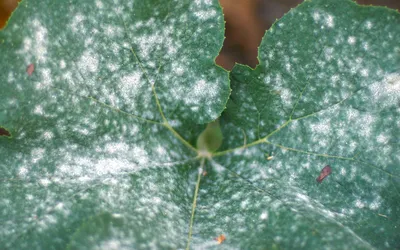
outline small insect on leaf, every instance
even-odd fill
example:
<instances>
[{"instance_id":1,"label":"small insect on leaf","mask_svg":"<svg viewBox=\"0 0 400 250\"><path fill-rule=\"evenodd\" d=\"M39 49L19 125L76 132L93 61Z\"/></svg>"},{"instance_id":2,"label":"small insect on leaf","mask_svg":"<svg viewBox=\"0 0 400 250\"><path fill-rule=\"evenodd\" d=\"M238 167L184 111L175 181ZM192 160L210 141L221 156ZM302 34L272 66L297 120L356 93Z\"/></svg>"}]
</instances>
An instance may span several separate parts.
<instances>
[{"instance_id":1,"label":"small insect on leaf","mask_svg":"<svg viewBox=\"0 0 400 250\"><path fill-rule=\"evenodd\" d=\"M326 166L321 170L320 174L316 180L319 184L320 183L330 174L331 174L331 167L328 165Z\"/></svg>"},{"instance_id":2,"label":"small insect on leaf","mask_svg":"<svg viewBox=\"0 0 400 250\"><path fill-rule=\"evenodd\" d=\"M265 156L267 160L271 160L275 157L271 155L270 155L267 153L266 152Z\"/></svg>"},{"instance_id":3,"label":"small insect on leaf","mask_svg":"<svg viewBox=\"0 0 400 250\"><path fill-rule=\"evenodd\" d=\"M29 77L30 76L33 74L34 70L34 64L32 63L28 65L26 71Z\"/></svg>"},{"instance_id":4,"label":"small insect on leaf","mask_svg":"<svg viewBox=\"0 0 400 250\"><path fill-rule=\"evenodd\" d=\"M215 239L218 243L219 244L223 243L226 239L225 235L222 234L220 235L216 238Z\"/></svg>"}]
</instances>

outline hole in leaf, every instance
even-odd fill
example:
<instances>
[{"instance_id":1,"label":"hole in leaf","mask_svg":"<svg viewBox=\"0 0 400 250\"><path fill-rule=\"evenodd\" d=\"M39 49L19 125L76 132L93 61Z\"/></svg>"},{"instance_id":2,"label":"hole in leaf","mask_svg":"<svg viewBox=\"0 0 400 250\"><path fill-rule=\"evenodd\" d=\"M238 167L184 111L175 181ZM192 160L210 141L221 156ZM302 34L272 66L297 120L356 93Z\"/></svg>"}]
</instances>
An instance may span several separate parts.
<instances>
[{"instance_id":1,"label":"hole in leaf","mask_svg":"<svg viewBox=\"0 0 400 250\"><path fill-rule=\"evenodd\" d=\"M2 136L11 137L11 136L10 132L6 129L2 127L0 127L0 138Z\"/></svg>"}]
</instances>

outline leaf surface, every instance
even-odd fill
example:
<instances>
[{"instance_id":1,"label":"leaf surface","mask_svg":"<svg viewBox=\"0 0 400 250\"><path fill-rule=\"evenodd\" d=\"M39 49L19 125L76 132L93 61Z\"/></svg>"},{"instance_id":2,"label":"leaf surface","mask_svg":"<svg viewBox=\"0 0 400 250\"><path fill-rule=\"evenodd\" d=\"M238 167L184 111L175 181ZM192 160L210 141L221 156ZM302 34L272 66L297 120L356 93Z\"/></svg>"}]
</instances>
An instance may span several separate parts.
<instances>
[{"instance_id":1,"label":"leaf surface","mask_svg":"<svg viewBox=\"0 0 400 250\"><path fill-rule=\"evenodd\" d=\"M259 50L259 65L255 70L238 64L231 73L232 94L226 112L222 115L221 123L224 139L223 151L214 155L214 166L224 166L226 170L204 181L204 195L198 205L203 207L196 220L201 226L199 235L219 234L223 232L226 236L227 248L253 246L257 249L270 248L301 249L391 249L399 247L400 199L400 140L400 16L398 12L376 7L361 7L349 1L322 1L307 1L289 12L266 33ZM323 168L329 164L332 173L319 184L316 180ZM214 208L212 215L220 220L213 220L210 215L210 208ZM208 232L212 224L216 225L214 231Z\"/></svg>"},{"instance_id":2,"label":"leaf surface","mask_svg":"<svg viewBox=\"0 0 400 250\"><path fill-rule=\"evenodd\" d=\"M73 249L180 248L186 245L197 171L191 170L199 166L196 150L188 141L197 139L199 124L210 122L219 116L226 104L230 92L227 72L214 64L214 60L223 43L223 16L218 1L96 1L23 1L13 15L8 25L0 34L0 49L2 69L0 73L0 123L5 136L0 136L0 225L0 249ZM180 136L176 130L184 131Z\"/></svg>"},{"instance_id":3,"label":"leaf surface","mask_svg":"<svg viewBox=\"0 0 400 250\"><path fill-rule=\"evenodd\" d=\"M397 249L400 241L400 142L400 14L384 8L360 7L347 0L321 0L307 1L287 14L266 33L259 51L260 64L255 70L238 64L230 74L232 91L228 104L229 86L226 72L213 64L223 40L223 17L217 1L126 1L118 3L96 0L64 3L51 1L24 1L13 15L6 29L0 32L0 52L3 60L0 75L0 125L4 135L0 137L0 246L7 249L174 249L249 249ZM208 153L193 146L204 124L218 117L227 105L219 122L224 140L219 152ZM332 172L319 185L316 179L327 164ZM221 143L208 136L203 139L214 151Z\"/></svg>"}]
</instances>

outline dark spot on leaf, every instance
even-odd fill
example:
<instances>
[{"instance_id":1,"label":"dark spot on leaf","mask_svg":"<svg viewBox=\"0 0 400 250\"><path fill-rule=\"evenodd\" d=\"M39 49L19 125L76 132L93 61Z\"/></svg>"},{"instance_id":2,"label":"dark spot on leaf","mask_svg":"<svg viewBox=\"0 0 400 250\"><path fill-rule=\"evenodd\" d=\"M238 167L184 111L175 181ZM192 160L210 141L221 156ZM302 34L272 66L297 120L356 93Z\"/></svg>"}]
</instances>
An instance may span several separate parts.
<instances>
[{"instance_id":1,"label":"dark spot on leaf","mask_svg":"<svg viewBox=\"0 0 400 250\"><path fill-rule=\"evenodd\" d=\"M321 170L320 174L316 180L319 184L320 183L330 174L331 174L331 167L328 165L326 166Z\"/></svg>"},{"instance_id":2,"label":"dark spot on leaf","mask_svg":"<svg viewBox=\"0 0 400 250\"><path fill-rule=\"evenodd\" d=\"M9 131L2 127L0 127L0 136L12 137L11 136L11 135Z\"/></svg>"},{"instance_id":3,"label":"dark spot on leaf","mask_svg":"<svg viewBox=\"0 0 400 250\"><path fill-rule=\"evenodd\" d=\"M28 65L26 71L29 76L31 76L33 74L34 70L34 64L32 63Z\"/></svg>"}]
</instances>

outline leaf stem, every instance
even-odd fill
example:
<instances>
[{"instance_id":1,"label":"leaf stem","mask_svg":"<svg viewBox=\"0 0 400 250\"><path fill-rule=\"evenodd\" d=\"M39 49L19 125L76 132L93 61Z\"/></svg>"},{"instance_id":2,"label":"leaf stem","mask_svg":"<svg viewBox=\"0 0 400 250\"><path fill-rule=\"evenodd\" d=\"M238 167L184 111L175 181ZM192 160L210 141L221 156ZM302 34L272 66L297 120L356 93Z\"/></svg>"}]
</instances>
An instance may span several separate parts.
<instances>
[{"instance_id":1,"label":"leaf stem","mask_svg":"<svg viewBox=\"0 0 400 250\"><path fill-rule=\"evenodd\" d=\"M155 84L151 84L151 88L156 102L157 107L164 123L168 124L168 122L162 110L161 105L158 98L155 88Z\"/></svg>"},{"instance_id":2,"label":"leaf stem","mask_svg":"<svg viewBox=\"0 0 400 250\"><path fill-rule=\"evenodd\" d=\"M197 202L198 193L201 179L202 173L204 166L205 162L205 158L202 158L199 171L198 174L195 191L193 201L191 215L189 228L188 239L187 243L186 250L189 250L190 248L190 244L192 236L193 225L194 221L194 216L196 208Z\"/></svg>"},{"instance_id":3,"label":"leaf stem","mask_svg":"<svg viewBox=\"0 0 400 250\"><path fill-rule=\"evenodd\" d=\"M173 129L169 123L166 122L162 124L162 125L172 132L174 136L186 146L193 151L198 153L198 150L187 141L178 133Z\"/></svg>"},{"instance_id":4,"label":"leaf stem","mask_svg":"<svg viewBox=\"0 0 400 250\"><path fill-rule=\"evenodd\" d=\"M218 152L212 154L212 157L215 157L222 156L235 151L245 149L249 147L254 146L259 144L264 143L266 142L265 138L263 138L248 144L246 144L242 146L230 149L224 151Z\"/></svg>"},{"instance_id":5,"label":"leaf stem","mask_svg":"<svg viewBox=\"0 0 400 250\"><path fill-rule=\"evenodd\" d=\"M224 151L213 153L212 156L215 157L225 155L234 151L248 148L249 147L257 145L262 143L266 143L268 138L270 137L284 128L292 122L292 120L289 120L287 121L275 130L263 138L260 139L248 144L235 148L229 149Z\"/></svg>"}]
</instances>

